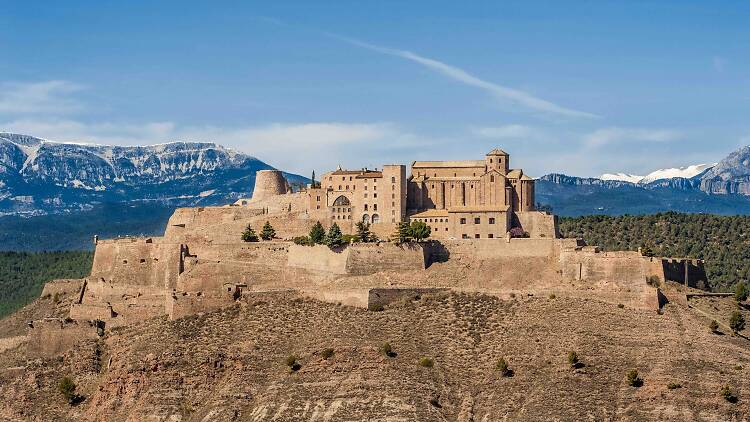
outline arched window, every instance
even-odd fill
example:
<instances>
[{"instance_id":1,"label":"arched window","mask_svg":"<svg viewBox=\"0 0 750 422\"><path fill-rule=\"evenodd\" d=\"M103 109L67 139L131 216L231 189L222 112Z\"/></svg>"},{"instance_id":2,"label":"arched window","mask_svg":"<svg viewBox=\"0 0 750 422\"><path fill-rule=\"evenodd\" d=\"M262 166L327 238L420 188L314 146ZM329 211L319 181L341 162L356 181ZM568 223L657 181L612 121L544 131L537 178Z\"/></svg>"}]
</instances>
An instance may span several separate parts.
<instances>
[{"instance_id":1,"label":"arched window","mask_svg":"<svg viewBox=\"0 0 750 422\"><path fill-rule=\"evenodd\" d=\"M349 206L350 204L350 202L347 197L346 197L342 195L335 199L333 206Z\"/></svg>"},{"instance_id":2,"label":"arched window","mask_svg":"<svg viewBox=\"0 0 750 422\"><path fill-rule=\"evenodd\" d=\"M370 222L370 218L368 214L364 214L362 217L362 218L363 223L367 223L366 224Z\"/></svg>"},{"instance_id":3,"label":"arched window","mask_svg":"<svg viewBox=\"0 0 750 422\"><path fill-rule=\"evenodd\" d=\"M372 217L372 223L375 224L379 223L379 215L377 214L373 214Z\"/></svg>"}]
</instances>

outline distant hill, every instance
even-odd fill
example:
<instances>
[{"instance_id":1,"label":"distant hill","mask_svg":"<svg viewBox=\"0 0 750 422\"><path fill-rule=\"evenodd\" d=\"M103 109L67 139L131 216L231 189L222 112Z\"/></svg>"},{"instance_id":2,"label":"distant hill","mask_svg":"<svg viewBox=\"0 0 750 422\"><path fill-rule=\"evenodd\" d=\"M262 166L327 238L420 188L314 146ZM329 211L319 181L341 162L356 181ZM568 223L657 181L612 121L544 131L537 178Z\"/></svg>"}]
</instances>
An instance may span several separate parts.
<instances>
[{"instance_id":1,"label":"distant hill","mask_svg":"<svg viewBox=\"0 0 750 422\"><path fill-rule=\"evenodd\" d=\"M98 205L112 203L154 203L167 206L179 206L224 204L252 194L256 171L273 167L254 157L234 151L214 143L178 142L147 146L112 146L53 142L30 136L0 132L0 215L34 216L52 214L66 214L95 209ZM292 174L285 174L291 184L307 182L306 178Z\"/></svg>"}]
</instances>

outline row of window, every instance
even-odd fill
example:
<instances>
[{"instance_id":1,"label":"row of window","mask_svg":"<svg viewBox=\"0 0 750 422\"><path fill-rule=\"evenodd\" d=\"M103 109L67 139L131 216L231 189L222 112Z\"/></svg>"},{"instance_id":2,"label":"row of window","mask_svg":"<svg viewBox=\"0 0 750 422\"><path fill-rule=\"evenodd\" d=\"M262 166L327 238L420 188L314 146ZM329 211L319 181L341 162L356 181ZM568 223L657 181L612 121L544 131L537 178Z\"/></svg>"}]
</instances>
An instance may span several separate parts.
<instances>
[{"instance_id":1,"label":"row of window","mask_svg":"<svg viewBox=\"0 0 750 422\"><path fill-rule=\"evenodd\" d=\"M480 217L476 217L475 219L474 217L474 224L481 224L481 219ZM491 217L488 220L488 224L495 224L495 218ZM467 219L465 218L460 218L460 224L466 224Z\"/></svg>"},{"instance_id":2,"label":"row of window","mask_svg":"<svg viewBox=\"0 0 750 422\"><path fill-rule=\"evenodd\" d=\"M413 220L417 221L426 222L432 222L439 223L437 222L443 223L443 222L447 223L449 219L445 218L428 218L430 219L424 218L416 218Z\"/></svg>"},{"instance_id":3,"label":"row of window","mask_svg":"<svg viewBox=\"0 0 750 422\"><path fill-rule=\"evenodd\" d=\"M467 234L462 234L462 239L468 239L471 237ZM494 234L491 234L491 233L487 235L487 238L494 238ZM475 234L474 237L478 239L481 238L480 234Z\"/></svg>"}]
</instances>

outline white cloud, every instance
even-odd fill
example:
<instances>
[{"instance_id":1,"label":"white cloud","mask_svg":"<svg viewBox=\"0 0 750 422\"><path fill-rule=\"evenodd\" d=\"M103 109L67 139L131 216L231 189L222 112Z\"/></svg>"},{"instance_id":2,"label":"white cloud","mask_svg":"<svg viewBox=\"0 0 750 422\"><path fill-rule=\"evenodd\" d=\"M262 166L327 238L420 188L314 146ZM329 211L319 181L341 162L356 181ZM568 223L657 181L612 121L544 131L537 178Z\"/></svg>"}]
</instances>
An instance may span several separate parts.
<instances>
[{"instance_id":1,"label":"white cloud","mask_svg":"<svg viewBox=\"0 0 750 422\"><path fill-rule=\"evenodd\" d=\"M70 96L75 93L82 90L83 86L71 82L58 80L27 83L8 82L0 83L0 113L13 114L64 114L76 112L83 110L83 105Z\"/></svg>"},{"instance_id":2,"label":"white cloud","mask_svg":"<svg viewBox=\"0 0 750 422\"><path fill-rule=\"evenodd\" d=\"M597 147L620 142L669 142L681 138L681 133L671 129L624 128L620 127L610 127L596 130L592 133L584 137L584 144L589 147Z\"/></svg>"},{"instance_id":3,"label":"white cloud","mask_svg":"<svg viewBox=\"0 0 750 422\"><path fill-rule=\"evenodd\" d=\"M501 126L472 128L472 132L476 135L483 138L502 140L509 139L513 139L526 138L534 134L535 131L531 128L527 126L515 124Z\"/></svg>"},{"instance_id":4,"label":"white cloud","mask_svg":"<svg viewBox=\"0 0 750 422\"><path fill-rule=\"evenodd\" d=\"M520 90L499 85L479 78L462 69L431 58L421 56L409 51L384 47L333 34L327 34L335 38L356 46L384 54L403 58L419 64L467 85L479 88L499 99L506 100L533 110L569 117L590 118L599 117L594 114L563 107Z\"/></svg>"}]
</instances>

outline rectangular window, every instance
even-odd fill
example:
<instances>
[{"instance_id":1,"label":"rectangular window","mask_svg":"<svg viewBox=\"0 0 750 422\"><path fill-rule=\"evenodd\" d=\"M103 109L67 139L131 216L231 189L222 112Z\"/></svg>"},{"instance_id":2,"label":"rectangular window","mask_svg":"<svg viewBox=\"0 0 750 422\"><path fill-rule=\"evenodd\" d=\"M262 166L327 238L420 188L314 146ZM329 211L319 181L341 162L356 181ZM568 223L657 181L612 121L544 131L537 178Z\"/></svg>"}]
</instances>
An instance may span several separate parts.
<instances>
[{"instance_id":1,"label":"rectangular window","mask_svg":"<svg viewBox=\"0 0 750 422\"><path fill-rule=\"evenodd\" d=\"M373 210L376 211L377 209L377 204L374 204L373 206Z\"/></svg>"},{"instance_id":2,"label":"rectangular window","mask_svg":"<svg viewBox=\"0 0 750 422\"><path fill-rule=\"evenodd\" d=\"M395 177L391 177L391 183L395 183Z\"/></svg>"},{"instance_id":3,"label":"rectangular window","mask_svg":"<svg viewBox=\"0 0 750 422\"><path fill-rule=\"evenodd\" d=\"M469 238L467 234L462 234L462 239L467 239Z\"/></svg>"},{"instance_id":4,"label":"rectangular window","mask_svg":"<svg viewBox=\"0 0 750 422\"><path fill-rule=\"evenodd\" d=\"M373 196L373 198L377 198L377 193L374 193Z\"/></svg>"},{"instance_id":5,"label":"rectangular window","mask_svg":"<svg viewBox=\"0 0 750 422\"><path fill-rule=\"evenodd\" d=\"M489 224L495 224L495 218L491 218L493 217L489 218Z\"/></svg>"},{"instance_id":6,"label":"rectangular window","mask_svg":"<svg viewBox=\"0 0 750 422\"><path fill-rule=\"evenodd\" d=\"M478 238L476 239L480 238L480 234L475 234L475 238Z\"/></svg>"},{"instance_id":7,"label":"rectangular window","mask_svg":"<svg viewBox=\"0 0 750 422\"><path fill-rule=\"evenodd\" d=\"M488 238L494 238L494 235L492 234L488 234Z\"/></svg>"},{"instance_id":8,"label":"rectangular window","mask_svg":"<svg viewBox=\"0 0 750 422\"><path fill-rule=\"evenodd\" d=\"M392 202L392 207L395 207L395 202Z\"/></svg>"},{"instance_id":9,"label":"rectangular window","mask_svg":"<svg viewBox=\"0 0 750 422\"><path fill-rule=\"evenodd\" d=\"M474 218L474 224L480 224L480 218L478 217L476 218Z\"/></svg>"},{"instance_id":10,"label":"rectangular window","mask_svg":"<svg viewBox=\"0 0 750 422\"><path fill-rule=\"evenodd\" d=\"M373 186L373 190L377 190L377 186Z\"/></svg>"},{"instance_id":11,"label":"rectangular window","mask_svg":"<svg viewBox=\"0 0 750 422\"><path fill-rule=\"evenodd\" d=\"M466 224L466 218L460 218L460 224Z\"/></svg>"},{"instance_id":12,"label":"rectangular window","mask_svg":"<svg viewBox=\"0 0 750 422\"><path fill-rule=\"evenodd\" d=\"M364 198L367 198L368 196L368 194L366 193L364 193Z\"/></svg>"},{"instance_id":13,"label":"rectangular window","mask_svg":"<svg viewBox=\"0 0 750 422\"><path fill-rule=\"evenodd\" d=\"M317 196L317 201L319 202L321 200L320 196Z\"/></svg>"}]
</instances>

